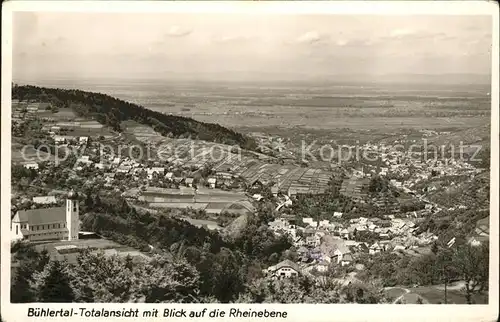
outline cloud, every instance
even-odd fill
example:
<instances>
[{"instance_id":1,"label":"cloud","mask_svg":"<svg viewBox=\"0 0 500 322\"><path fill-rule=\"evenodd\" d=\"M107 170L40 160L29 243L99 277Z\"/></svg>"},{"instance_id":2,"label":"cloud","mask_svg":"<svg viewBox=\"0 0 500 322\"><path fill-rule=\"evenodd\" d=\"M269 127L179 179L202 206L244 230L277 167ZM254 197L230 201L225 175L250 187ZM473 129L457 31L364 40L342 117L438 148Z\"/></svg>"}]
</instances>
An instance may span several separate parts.
<instances>
[{"instance_id":1,"label":"cloud","mask_svg":"<svg viewBox=\"0 0 500 322\"><path fill-rule=\"evenodd\" d=\"M335 42L335 45L339 47L362 47L369 46L375 43L370 39L359 38L357 39L352 39L348 40L344 39L340 39Z\"/></svg>"},{"instance_id":2,"label":"cloud","mask_svg":"<svg viewBox=\"0 0 500 322\"><path fill-rule=\"evenodd\" d=\"M325 36L320 34L316 31L310 31L301 35L296 39L296 43L303 44L315 44L320 42L324 42L327 38Z\"/></svg>"},{"instance_id":3,"label":"cloud","mask_svg":"<svg viewBox=\"0 0 500 322\"><path fill-rule=\"evenodd\" d=\"M172 37L183 37L188 35L192 33L192 30L190 29L178 26L173 26L168 30L167 35L167 36Z\"/></svg>"},{"instance_id":4,"label":"cloud","mask_svg":"<svg viewBox=\"0 0 500 322\"><path fill-rule=\"evenodd\" d=\"M336 44L338 46L344 46L348 44L348 41L341 39L337 41Z\"/></svg>"}]
</instances>

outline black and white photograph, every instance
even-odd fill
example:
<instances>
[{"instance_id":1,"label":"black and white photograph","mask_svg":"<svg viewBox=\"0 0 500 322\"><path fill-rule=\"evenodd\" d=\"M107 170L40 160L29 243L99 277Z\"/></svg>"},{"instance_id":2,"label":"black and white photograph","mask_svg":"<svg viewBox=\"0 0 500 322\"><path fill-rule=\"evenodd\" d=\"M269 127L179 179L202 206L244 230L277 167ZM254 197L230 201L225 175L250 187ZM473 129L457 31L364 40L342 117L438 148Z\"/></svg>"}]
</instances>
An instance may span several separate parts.
<instances>
[{"instance_id":1,"label":"black and white photograph","mask_svg":"<svg viewBox=\"0 0 500 322\"><path fill-rule=\"evenodd\" d=\"M1 262L10 279L1 281L10 295L10 303L373 304L409 304L486 305L491 303L490 226L498 222L498 209L491 213L493 171L498 175L498 146L492 146L492 123L498 132L498 111L492 119L492 85L492 60L497 57L492 14L420 14L300 12L246 10L194 11L15 11L11 13L11 79L8 106L2 97L2 208L2 245L10 244L10 263ZM251 316L247 309L232 309L236 319ZM80 306L79 317L99 317ZM10 177L10 185L4 175L4 162ZM491 239L498 243L498 228ZM10 138L4 151L4 134Z\"/></svg>"}]
</instances>

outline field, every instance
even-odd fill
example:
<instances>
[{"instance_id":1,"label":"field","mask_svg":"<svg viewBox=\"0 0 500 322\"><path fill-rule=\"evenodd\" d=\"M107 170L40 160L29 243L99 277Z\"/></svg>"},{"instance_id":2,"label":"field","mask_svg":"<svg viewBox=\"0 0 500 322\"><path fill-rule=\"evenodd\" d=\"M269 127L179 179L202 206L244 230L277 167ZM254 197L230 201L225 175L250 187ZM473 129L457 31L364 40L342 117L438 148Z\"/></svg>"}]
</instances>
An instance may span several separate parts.
<instances>
[{"instance_id":1,"label":"field","mask_svg":"<svg viewBox=\"0 0 500 322\"><path fill-rule=\"evenodd\" d=\"M146 191L139 199L149 203L149 207L154 208L193 209L200 210L204 210L209 214L219 214L225 211L239 214L251 212L254 208L250 200L244 193L235 191L225 191L218 189L211 189L200 187L197 191L190 194L180 195L181 192L171 191L175 189L163 189L165 192L161 192L162 189L156 189L153 191Z\"/></svg>"},{"instance_id":2,"label":"field","mask_svg":"<svg viewBox=\"0 0 500 322\"><path fill-rule=\"evenodd\" d=\"M392 287L394 288L389 288L384 291L385 295L389 298L394 300L403 295L406 294L406 290L402 288L396 287Z\"/></svg>"},{"instance_id":3,"label":"field","mask_svg":"<svg viewBox=\"0 0 500 322\"><path fill-rule=\"evenodd\" d=\"M432 285L430 286L422 286L413 288L395 287L390 287L385 289L384 293L394 302L398 299L402 300L407 304L416 304L419 296L421 298L423 303L436 304L443 304L445 296L444 285ZM447 304L466 304L466 299L464 294L461 290L463 286L463 282L449 283L446 296L447 298ZM487 294L474 294L472 297L474 303L479 304L488 304L488 298Z\"/></svg>"},{"instance_id":4,"label":"field","mask_svg":"<svg viewBox=\"0 0 500 322\"><path fill-rule=\"evenodd\" d=\"M433 304L437 304L444 303L444 291L431 286L432 287L422 287L414 288L410 289L411 293L414 293L419 295L426 299L429 303ZM464 295L461 291L457 290L447 290L447 304L466 304L466 300ZM488 299L487 295L473 295L473 301L478 304L488 304Z\"/></svg>"},{"instance_id":5,"label":"field","mask_svg":"<svg viewBox=\"0 0 500 322\"><path fill-rule=\"evenodd\" d=\"M29 146L25 147L22 145L16 143L12 143L11 148L11 158L12 162L17 163L21 163L23 164L33 162L38 162L38 160L49 160L54 161L54 157L48 153L41 151L37 151L33 146Z\"/></svg>"}]
</instances>

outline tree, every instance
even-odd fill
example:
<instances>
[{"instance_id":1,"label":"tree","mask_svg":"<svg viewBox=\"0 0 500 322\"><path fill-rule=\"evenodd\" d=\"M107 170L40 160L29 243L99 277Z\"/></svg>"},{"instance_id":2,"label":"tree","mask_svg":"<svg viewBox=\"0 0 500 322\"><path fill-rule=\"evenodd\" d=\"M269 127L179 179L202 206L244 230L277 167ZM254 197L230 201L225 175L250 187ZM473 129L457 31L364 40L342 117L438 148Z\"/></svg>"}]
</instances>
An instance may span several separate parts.
<instances>
[{"instance_id":1,"label":"tree","mask_svg":"<svg viewBox=\"0 0 500 322\"><path fill-rule=\"evenodd\" d=\"M15 269L13 269L11 277L12 281L11 286L11 301L15 303L22 303L33 302L35 299L35 295L30 284L33 282L33 275L43 270L49 261L50 259L49 255L46 249L42 250L40 253L36 251L33 245L25 242L20 241L18 242L14 242L11 246L11 251L14 260L19 262L19 266Z\"/></svg>"},{"instance_id":2,"label":"tree","mask_svg":"<svg viewBox=\"0 0 500 322\"><path fill-rule=\"evenodd\" d=\"M489 266L489 245L485 243L478 247L468 244L458 247L453 254L453 262L460 277L464 280L465 284L463 291L464 291L466 300L469 305L473 303L472 299L473 295L481 293L488 288Z\"/></svg>"},{"instance_id":3,"label":"tree","mask_svg":"<svg viewBox=\"0 0 500 322\"><path fill-rule=\"evenodd\" d=\"M42 272L34 274L32 286L34 290L36 302L41 302L58 303L65 302L73 302L75 297L71 285L70 275L68 273L68 266L66 262L55 261L51 261Z\"/></svg>"},{"instance_id":4,"label":"tree","mask_svg":"<svg viewBox=\"0 0 500 322\"><path fill-rule=\"evenodd\" d=\"M35 298L31 288L30 282L32 278L33 273L32 266L27 263L29 262L22 262L15 272L12 272L11 295L11 302L16 303L26 303L33 302Z\"/></svg>"},{"instance_id":5,"label":"tree","mask_svg":"<svg viewBox=\"0 0 500 322\"><path fill-rule=\"evenodd\" d=\"M345 296L347 303L371 304L384 303L385 299L382 292L375 285L367 284L363 284L358 282L347 285L342 291Z\"/></svg>"},{"instance_id":6,"label":"tree","mask_svg":"<svg viewBox=\"0 0 500 322\"><path fill-rule=\"evenodd\" d=\"M439 250L439 248L437 242L433 242L431 248L431 250L433 254L437 254Z\"/></svg>"},{"instance_id":7,"label":"tree","mask_svg":"<svg viewBox=\"0 0 500 322\"><path fill-rule=\"evenodd\" d=\"M226 303L234 300L244 289L244 283L238 269L241 267L241 263L238 259L238 254L226 248L222 248L215 256L212 270L212 278L213 282L212 287L212 294L223 303Z\"/></svg>"},{"instance_id":8,"label":"tree","mask_svg":"<svg viewBox=\"0 0 500 322\"><path fill-rule=\"evenodd\" d=\"M73 279L72 284L74 291L75 301L82 302L134 302L138 297L139 282L134 273L134 271L127 267L127 260L117 256L107 257L101 252L96 254L85 251L80 254L77 258L77 263L72 272ZM140 276L142 274L136 273Z\"/></svg>"}]
</instances>

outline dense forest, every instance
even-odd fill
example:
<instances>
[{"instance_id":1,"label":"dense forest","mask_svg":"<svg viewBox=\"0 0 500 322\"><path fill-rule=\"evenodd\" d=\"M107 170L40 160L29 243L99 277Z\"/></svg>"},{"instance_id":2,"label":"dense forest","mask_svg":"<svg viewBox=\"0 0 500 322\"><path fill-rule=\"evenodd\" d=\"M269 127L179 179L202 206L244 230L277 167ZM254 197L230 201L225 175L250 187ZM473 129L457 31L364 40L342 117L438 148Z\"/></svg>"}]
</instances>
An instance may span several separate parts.
<instances>
[{"instance_id":1,"label":"dense forest","mask_svg":"<svg viewBox=\"0 0 500 322\"><path fill-rule=\"evenodd\" d=\"M12 91L12 99L17 99L21 101L36 101L50 104L55 108L71 108L81 116L93 116L97 121L110 127L117 131L122 131L121 122L131 120L150 126L163 135L177 137L189 137L214 142L232 145L238 145L245 149L254 150L257 146L254 140L239 133L216 124L205 123L186 117L170 115L150 110L144 107L115 98L105 94L70 89L49 88L27 85L14 85Z\"/></svg>"},{"instance_id":2,"label":"dense forest","mask_svg":"<svg viewBox=\"0 0 500 322\"><path fill-rule=\"evenodd\" d=\"M382 303L386 301L382 293L372 285L356 283L345 286L332 282L317 283L309 277L303 276L295 279L269 280L256 276L248 282L241 283L241 267L235 265L235 255L225 248L212 258L202 259L206 268L211 274L206 275L189 262L188 258L197 254L182 255L191 252L186 249L182 252L154 255L150 261L135 261L129 257L124 258L117 256L108 257L100 253L85 251L78 255L77 262L73 264L63 261L51 261L47 252L36 253L27 243L18 243L13 245L13 255L21 263L12 276L11 299L15 303L38 302L61 303L59 302L114 303L215 303L219 302L246 303Z\"/></svg>"}]
</instances>

